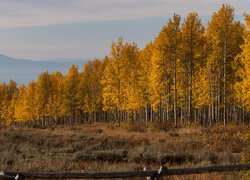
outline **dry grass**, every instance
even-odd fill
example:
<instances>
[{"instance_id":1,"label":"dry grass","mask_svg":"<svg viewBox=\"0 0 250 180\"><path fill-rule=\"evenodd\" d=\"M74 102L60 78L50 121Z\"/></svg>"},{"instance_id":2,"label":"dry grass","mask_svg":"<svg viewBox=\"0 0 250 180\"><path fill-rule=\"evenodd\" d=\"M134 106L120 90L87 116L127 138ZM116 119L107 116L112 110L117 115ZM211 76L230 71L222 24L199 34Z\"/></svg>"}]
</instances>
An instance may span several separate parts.
<instances>
[{"instance_id":1,"label":"dry grass","mask_svg":"<svg viewBox=\"0 0 250 180\"><path fill-rule=\"evenodd\" d=\"M137 124L135 125L123 123L121 128L112 124L108 124L96 123L97 124L85 125L59 126L46 129L31 128L18 126L4 127L0 127L0 170L17 171L107 171L142 170L145 164L149 164L154 168L158 168L161 163L166 163L171 167L188 167L227 164L243 163L250 162L250 133L248 127L240 126L204 128L199 127L193 128L176 128L166 125L153 124L143 125ZM243 178L242 174L237 173L231 174L217 174L181 177L184 179L192 179L196 177L199 179L234 179ZM179 177L171 177L176 180Z\"/></svg>"}]
</instances>

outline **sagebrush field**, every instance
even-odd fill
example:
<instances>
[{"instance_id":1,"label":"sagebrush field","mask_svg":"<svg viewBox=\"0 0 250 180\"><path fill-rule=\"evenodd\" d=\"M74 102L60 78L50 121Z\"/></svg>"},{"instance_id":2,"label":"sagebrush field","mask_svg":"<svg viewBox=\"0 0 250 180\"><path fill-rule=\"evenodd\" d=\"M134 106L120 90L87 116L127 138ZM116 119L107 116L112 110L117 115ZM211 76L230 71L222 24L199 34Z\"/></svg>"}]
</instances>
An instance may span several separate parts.
<instances>
[{"instance_id":1,"label":"sagebrush field","mask_svg":"<svg viewBox=\"0 0 250 180\"><path fill-rule=\"evenodd\" d=\"M242 163L250 162L250 138L249 129L243 126L237 127L191 127L187 128L182 127L174 128L168 125L150 124L132 124L128 122L123 122L121 127L117 127L116 125L99 123L86 125L58 126L43 129L31 127L20 126L0 127L0 140L1 144L0 149L1 154L0 159L0 170L11 171L51 171L55 172L62 171L115 171L142 170L146 164L157 170L162 163L166 163L169 168L184 167L193 167ZM192 179L196 177L199 179L242 179L247 178L247 173L224 173L220 174L213 174L193 175L182 177L173 177L183 179Z\"/></svg>"}]
</instances>

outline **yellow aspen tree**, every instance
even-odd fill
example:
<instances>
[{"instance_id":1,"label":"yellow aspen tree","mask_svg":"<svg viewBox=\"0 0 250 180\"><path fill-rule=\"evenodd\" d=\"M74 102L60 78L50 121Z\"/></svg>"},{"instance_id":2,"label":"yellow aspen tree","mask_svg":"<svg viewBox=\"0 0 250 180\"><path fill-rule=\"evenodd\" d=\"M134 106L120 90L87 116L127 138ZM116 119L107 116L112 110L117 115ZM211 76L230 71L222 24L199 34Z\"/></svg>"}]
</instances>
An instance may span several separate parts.
<instances>
[{"instance_id":1,"label":"yellow aspen tree","mask_svg":"<svg viewBox=\"0 0 250 180\"><path fill-rule=\"evenodd\" d=\"M239 76L241 80L237 83L236 82L235 88L237 93L237 98L240 104L248 111L250 111L250 15L245 13L246 28L244 36L244 43L241 47L242 49L242 53L236 58L240 60L241 66L242 67L238 71Z\"/></svg>"},{"instance_id":2,"label":"yellow aspen tree","mask_svg":"<svg viewBox=\"0 0 250 180\"><path fill-rule=\"evenodd\" d=\"M63 94L64 86L63 88L64 83L63 85L64 78L61 72L58 71L52 74L51 75L51 80L52 84L51 91L49 98L48 106L47 106L49 113L50 118L52 119L55 124L59 122L57 121L61 118L63 114L62 115Z\"/></svg>"},{"instance_id":3,"label":"yellow aspen tree","mask_svg":"<svg viewBox=\"0 0 250 180\"><path fill-rule=\"evenodd\" d=\"M3 104L5 92L7 88L5 83L1 84L0 85L0 124L4 124L5 123L2 115L3 113L2 109L3 111Z\"/></svg>"},{"instance_id":4,"label":"yellow aspen tree","mask_svg":"<svg viewBox=\"0 0 250 180\"><path fill-rule=\"evenodd\" d=\"M17 85L15 81L11 80L10 80L8 84L5 86L5 90L3 95L3 99L1 107L1 118L5 120L8 124L9 123L12 121L13 117L11 117L13 114L14 108L15 107L11 106L11 102L13 98L17 92Z\"/></svg>"},{"instance_id":5,"label":"yellow aspen tree","mask_svg":"<svg viewBox=\"0 0 250 180\"><path fill-rule=\"evenodd\" d=\"M41 120L41 124L43 128L46 125L45 122L47 114L47 108L46 108L49 101L50 93L51 93L51 89L52 85L51 84L50 75L47 70L47 72L44 72L39 75L38 78L36 85L35 95L36 109L36 118L37 120Z\"/></svg>"},{"instance_id":6,"label":"yellow aspen tree","mask_svg":"<svg viewBox=\"0 0 250 180\"><path fill-rule=\"evenodd\" d=\"M139 72L138 70L139 76L139 90L142 97L140 102L141 104L141 106L145 108L145 121L147 122L151 116L149 118L149 112L151 109L150 103L151 105L152 103L150 100L151 93L150 88L150 73L152 70L152 63L151 58L152 60L153 47L153 43L151 42L147 44L144 49L141 50L139 56Z\"/></svg>"},{"instance_id":7,"label":"yellow aspen tree","mask_svg":"<svg viewBox=\"0 0 250 180\"><path fill-rule=\"evenodd\" d=\"M96 121L97 119L97 112L102 110L102 89L101 82L103 71L102 67L102 63L100 60L96 59L93 61L89 61L83 66L83 70L80 76L81 81L80 79L78 94L78 99L80 100L81 108L83 112L88 113L88 118L91 122L91 120Z\"/></svg>"},{"instance_id":8,"label":"yellow aspen tree","mask_svg":"<svg viewBox=\"0 0 250 180\"><path fill-rule=\"evenodd\" d=\"M163 113L164 115L167 110L167 120L169 115L168 110L173 108L173 115L171 116L175 124L177 124L177 84L178 86L177 77L177 69L180 58L180 45L181 41L180 20L180 16L175 14L172 19L169 20L166 26L165 25L154 42L154 48L153 52L152 61L151 81L150 85L152 93L153 91L151 98L153 102L153 106L157 109L157 106L161 103L164 108ZM171 100L174 102L170 104ZM165 120L165 116L163 119Z\"/></svg>"},{"instance_id":9,"label":"yellow aspen tree","mask_svg":"<svg viewBox=\"0 0 250 180\"><path fill-rule=\"evenodd\" d=\"M139 85L140 76L139 72L140 68L139 59L138 61L139 55L139 49L138 49L136 44L134 43L128 44L130 43L125 43L124 47L122 52L123 66L121 70L122 74L122 86L124 90L124 94L126 102L125 104L124 102L124 109L128 111L135 111L139 109L144 105L142 103L143 99L143 95L140 90L140 83Z\"/></svg>"},{"instance_id":10,"label":"yellow aspen tree","mask_svg":"<svg viewBox=\"0 0 250 180\"><path fill-rule=\"evenodd\" d=\"M14 109L14 118L16 121L17 122L25 122L29 119L27 118L30 112L27 112L26 105L25 100L26 102L25 95L26 91L26 87L27 86L23 85L18 88L18 93L17 93L15 98L12 99L14 99L13 104L15 104Z\"/></svg>"},{"instance_id":11,"label":"yellow aspen tree","mask_svg":"<svg viewBox=\"0 0 250 180\"><path fill-rule=\"evenodd\" d=\"M204 61L204 50L205 38L204 33L205 35L205 29L201 22L201 21L197 13L193 12L189 13L187 17L184 21L181 28L182 34L182 58L184 70L185 78L184 76L185 81L185 85L183 89L187 90L188 97L184 100L188 102L187 107L187 118L189 121L193 119L193 105L192 103L193 99L192 94L193 96L193 90L197 90L192 88L193 81L194 75L199 69L200 67L201 61Z\"/></svg>"},{"instance_id":12,"label":"yellow aspen tree","mask_svg":"<svg viewBox=\"0 0 250 180\"><path fill-rule=\"evenodd\" d=\"M24 111L26 119L27 120L33 122L31 123L35 123L36 117L36 107L38 102L35 100L36 90L36 84L33 80L32 83L31 81L26 89L24 97Z\"/></svg>"},{"instance_id":13,"label":"yellow aspen tree","mask_svg":"<svg viewBox=\"0 0 250 180\"><path fill-rule=\"evenodd\" d=\"M234 20L234 10L231 6L223 4L220 10L214 13L208 25L207 30L207 39L210 46L211 51L209 52L208 63L214 67L209 67L213 72L209 73L215 76L210 78L216 80L212 81L216 83L215 87L216 89L216 101L215 101L217 109L217 119L222 119L225 126L227 122L229 117L229 110L231 101L230 98L233 93L233 89L235 82L235 71L232 70L232 66L234 62L235 56L241 51L240 46L242 43L242 36L243 30L242 26L239 21Z\"/></svg>"},{"instance_id":14,"label":"yellow aspen tree","mask_svg":"<svg viewBox=\"0 0 250 180\"><path fill-rule=\"evenodd\" d=\"M115 120L118 121L118 122L120 126L120 115L119 111L124 109L124 101L125 103L124 93L122 87L122 66L123 68L122 51L124 46L122 37L120 37L116 43L112 42L111 46L110 59L105 68L103 77L101 82L103 86L103 106L104 104L103 110L105 111L109 110L115 112Z\"/></svg>"},{"instance_id":15,"label":"yellow aspen tree","mask_svg":"<svg viewBox=\"0 0 250 180\"><path fill-rule=\"evenodd\" d=\"M65 78L64 85L63 105L63 111L65 116L69 118L69 123L71 124L76 116L77 112L77 95L76 97L77 91L77 86L79 79L78 67L74 65L72 65L69 70L68 73Z\"/></svg>"},{"instance_id":16,"label":"yellow aspen tree","mask_svg":"<svg viewBox=\"0 0 250 180\"><path fill-rule=\"evenodd\" d=\"M141 104L142 94L138 92L140 91L139 84L139 59L138 61L139 55L139 50L135 43L127 43L123 44L122 38L119 38L117 43L112 42L111 48L110 57L105 69L102 80L103 90L103 100L104 110L110 110L115 111L115 117L116 121L120 124L121 116L125 119L124 113L127 111L133 111L135 115L135 112L143 105Z\"/></svg>"}]
</instances>

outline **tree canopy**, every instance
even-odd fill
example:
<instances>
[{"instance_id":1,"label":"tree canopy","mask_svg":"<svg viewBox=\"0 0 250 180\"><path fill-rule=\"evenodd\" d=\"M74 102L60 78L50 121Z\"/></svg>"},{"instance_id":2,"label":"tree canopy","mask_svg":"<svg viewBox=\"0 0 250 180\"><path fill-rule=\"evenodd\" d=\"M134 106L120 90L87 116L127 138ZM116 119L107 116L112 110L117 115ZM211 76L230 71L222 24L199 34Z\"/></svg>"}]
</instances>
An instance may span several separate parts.
<instances>
[{"instance_id":1,"label":"tree canopy","mask_svg":"<svg viewBox=\"0 0 250 180\"><path fill-rule=\"evenodd\" d=\"M156 37L140 50L135 42L125 42L121 36L116 42L112 42L109 54L102 59L96 59L86 62L80 70L73 64L66 75L59 72L50 73L47 71L41 73L36 81L32 81L27 85L18 86L13 80L0 84L0 124L25 123L46 126L53 124L95 122L99 121L108 122L118 122L119 124L123 121L158 122L188 125L192 123L204 125L212 125L220 123L226 125L230 123L250 123L250 15L245 13L246 26L235 19L233 7L224 4L218 11L214 12L207 26L203 25L197 13L191 12L182 21L180 16L175 14L167 22Z\"/></svg>"}]
</instances>

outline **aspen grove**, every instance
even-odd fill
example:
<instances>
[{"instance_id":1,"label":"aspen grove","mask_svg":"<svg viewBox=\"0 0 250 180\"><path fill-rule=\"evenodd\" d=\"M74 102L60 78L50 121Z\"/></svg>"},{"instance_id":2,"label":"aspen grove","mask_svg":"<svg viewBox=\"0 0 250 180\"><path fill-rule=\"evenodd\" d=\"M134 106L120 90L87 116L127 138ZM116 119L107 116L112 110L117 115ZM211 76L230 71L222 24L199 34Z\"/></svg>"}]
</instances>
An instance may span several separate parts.
<instances>
[{"instance_id":1,"label":"aspen grove","mask_svg":"<svg viewBox=\"0 0 250 180\"><path fill-rule=\"evenodd\" d=\"M112 42L110 53L101 60L97 59L87 62L81 71L73 64L65 76L60 72L42 72L36 81L31 82L27 85L18 86L13 80L0 84L0 124L24 124L46 126L57 124L88 123L97 122L113 122L119 124L123 121L138 122L148 122L171 123L177 125L183 125L198 124L202 125L231 124L250 124L250 15L244 13L246 24L235 20L233 7L229 5L223 5L220 10L214 13L206 26L203 25L197 13L191 12L183 20L176 13L163 27L155 39L147 44L143 49L139 49L135 43L123 42L121 36L116 42Z\"/></svg>"}]
</instances>

